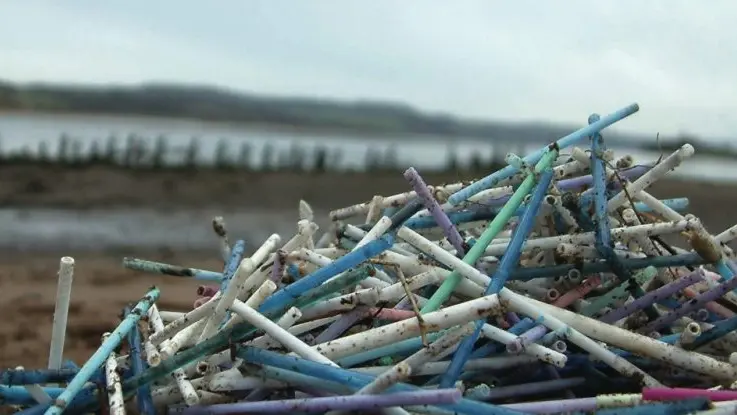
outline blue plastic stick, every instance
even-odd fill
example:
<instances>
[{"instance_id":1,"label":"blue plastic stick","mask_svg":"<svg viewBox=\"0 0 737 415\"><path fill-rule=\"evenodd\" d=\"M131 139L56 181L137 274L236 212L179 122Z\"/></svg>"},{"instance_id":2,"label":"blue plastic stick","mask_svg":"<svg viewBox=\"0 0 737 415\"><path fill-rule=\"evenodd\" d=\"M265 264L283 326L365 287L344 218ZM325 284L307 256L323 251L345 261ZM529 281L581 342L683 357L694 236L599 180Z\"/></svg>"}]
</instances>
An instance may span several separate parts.
<instances>
[{"instance_id":1,"label":"blue plastic stick","mask_svg":"<svg viewBox=\"0 0 737 415\"><path fill-rule=\"evenodd\" d=\"M0 385L0 405L4 406L7 405L20 405L24 406L29 405L35 405L37 402L30 394L26 388L22 386L8 386ZM56 399L63 391L63 388L53 387L44 387L43 389L52 399Z\"/></svg>"},{"instance_id":2,"label":"blue plastic stick","mask_svg":"<svg viewBox=\"0 0 737 415\"><path fill-rule=\"evenodd\" d=\"M139 375L144 372L147 366L143 359L141 351L141 334L137 324L129 332L127 337L129 348L131 364L131 368L134 376ZM153 399L151 393L151 389L149 385L141 385L136 392L136 401L139 413L143 415L153 415L156 411L153 403ZM126 307L126 316L130 315L131 311L130 307Z\"/></svg>"},{"instance_id":3,"label":"blue plastic stick","mask_svg":"<svg viewBox=\"0 0 737 415\"><path fill-rule=\"evenodd\" d=\"M691 349L695 349L718 339L736 330L737 330L737 316L736 316L715 323L713 327L699 336L691 343L683 346L686 348Z\"/></svg>"},{"instance_id":4,"label":"blue plastic stick","mask_svg":"<svg viewBox=\"0 0 737 415\"><path fill-rule=\"evenodd\" d=\"M611 271L611 265L605 262L588 262L580 266L572 264L559 265L543 267L520 268L511 273L510 280L520 280L525 281L537 278L549 278L557 276L567 275L570 270L579 269L584 275L603 272ZM695 253L689 253L670 256L662 256L647 258L629 258L620 260L621 264L626 268L631 270L647 268L649 266L653 266L659 268L702 265L708 262Z\"/></svg>"},{"instance_id":5,"label":"blue plastic stick","mask_svg":"<svg viewBox=\"0 0 737 415\"><path fill-rule=\"evenodd\" d=\"M359 389L373 381L375 377L344 369L310 361L296 357L283 355L278 353L252 347L242 347L237 352L238 357L247 362L275 367L300 373L314 377L343 384L355 389ZM473 401L463 398L459 403L448 405L439 405L437 406L460 414L479 415L520 415L520 412L497 406ZM422 388L400 383L388 389L386 393L417 390Z\"/></svg>"},{"instance_id":6,"label":"blue plastic stick","mask_svg":"<svg viewBox=\"0 0 737 415\"><path fill-rule=\"evenodd\" d=\"M602 118L596 122L580 129L556 141L557 147L563 149L576 144L591 135L635 113L639 110L639 106L634 103ZM515 167L510 165L481 179L462 189L450 196L448 203L451 206L455 206L466 200L476 194L484 190L494 187L502 180L511 177L519 170ZM534 165L539 161L547 150L549 145L539 149L533 153L522 159L529 165Z\"/></svg>"},{"instance_id":7,"label":"blue plastic stick","mask_svg":"<svg viewBox=\"0 0 737 415\"><path fill-rule=\"evenodd\" d=\"M52 383L65 383L72 379L78 372L78 369L47 369L25 370L6 369L0 371L0 385L12 386L19 385L41 384Z\"/></svg>"},{"instance_id":8,"label":"blue plastic stick","mask_svg":"<svg viewBox=\"0 0 737 415\"><path fill-rule=\"evenodd\" d=\"M231 255L224 268L223 274L223 278L220 282L220 291L224 293L226 289L233 277L242 259L245 249L245 241L241 240L237 240L231 249Z\"/></svg>"},{"instance_id":9,"label":"blue plastic stick","mask_svg":"<svg viewBox=\"0 0 737 415\"><path fill-rule=\"evenodd\" d=\"M58 415L64 412L67 406L82 389L85 384L103 363L110 354L121 342L131 329L133 329L142 316L146 315L150 307L158 298L160 293L158 288L153 287L139 302L130 313L124 319L84 365L59 396L55 400L53 405L46 410L45 415Z\"/></svg>"},{"instance_id":10,"label":"blue plastic stick","mask_svg":"<svg viewBox=\"0 0 737 415\"><path fill-rule=\"evenodd\" d=\"M512 269L518 265L521 249L533 227L538 211L552 180L553 172L552 168L547 168L541 175L533 193L527 209L516 229L508 247L496 271L492 277L491 282L485 291L484 295L497 294L504 286ZM471 353L473 346L479 338L485 319L476 320L474 332L462 341L455 352L450 365L445 373L441 378L440 388L444 388L455 383Z\"/></svg>"},{"instance_id":11,"label":"blue plastic stick","mask_svg":"<svg viewBox=\"0 0 737 415\"><path fill-rule=\"evenodd\" d=\"M222 280L220 282L220 290L221 295L224 294L227 288L234 276L239 266L244 254L246 245L244 240L237 240L231 249L231 254L224 267ZM222 328L232 316L232 312L228 310L223 320L220 324L220 328Z\"/></svg>"},{"instance_id":12,"label":"blue plastic stick","mask_svg":"<svg viewBox=\"0 0 737 415\"><path fill-rule=\"evenodd\" d=\"M363 262L381 253L390 248L393 244L393 238L386 234L384 237L370 242L332 262L332 263L289 285L276 292L265 301L260 308L261 313L283 309L288 304L309 290L317 287L329 279L338 274L358 265Z\"/></svg>"}]
</instances>

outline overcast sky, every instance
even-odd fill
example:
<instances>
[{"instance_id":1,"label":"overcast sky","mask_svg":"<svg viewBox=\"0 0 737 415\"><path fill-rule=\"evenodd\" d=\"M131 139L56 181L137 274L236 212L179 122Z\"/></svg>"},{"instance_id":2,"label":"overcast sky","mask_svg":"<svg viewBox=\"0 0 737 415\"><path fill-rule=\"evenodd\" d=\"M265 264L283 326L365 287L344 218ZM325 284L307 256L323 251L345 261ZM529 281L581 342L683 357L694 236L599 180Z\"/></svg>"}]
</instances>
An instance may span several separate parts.
<instances>
[{"instance_id":1,"label":"overcast sky","mask_svg":"<svg viewBox=\"0 0 737 415\"><path fill-rule=\"evenodd\" d=\"M332 1L228 0L137 0L115 1L83 0L1 0L0 5L0 78L18 81L55 81L89 83L133 83L159 81L211 84L267 94L401 100L422 109L488 119L541 120L583 123L591 112L609 113L632 102L639 102L641 111L620 126L629 131L672 133L683 131L722 137L737 137L737 2L725 0L541 0L489 1L336 0Z\"/></svg>"}]
</instances>

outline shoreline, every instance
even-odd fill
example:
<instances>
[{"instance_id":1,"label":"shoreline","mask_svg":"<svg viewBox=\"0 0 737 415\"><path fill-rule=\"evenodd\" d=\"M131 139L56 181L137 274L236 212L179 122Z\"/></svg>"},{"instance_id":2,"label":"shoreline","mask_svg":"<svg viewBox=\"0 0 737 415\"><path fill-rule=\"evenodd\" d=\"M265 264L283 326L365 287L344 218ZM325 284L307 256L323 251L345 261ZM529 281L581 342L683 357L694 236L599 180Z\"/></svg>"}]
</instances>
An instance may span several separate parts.
<instances>
[{"instance_id":1,"label":"shoreline","mask_svg":"<svg viewBox=\"0 0 737 415\"><path fill-rule=\"evenodd\" d=\"M80 210L137 207L157 209L236 208L291 209L302 198L314 207L329 210L370 200L375 195L387 196L411 190L411 186L405 181L400 170L382 170L374 172L347 172L253 171L206 168L188 169L133 169L103 165L96 165L75 167L27 164L7 164L0 167L0 208L46 208ZM707 181L696 178L686 179L678 177L662 179L650 188L657 197L687 197L699 199L724 199L724 193L737 194L737 183ZM486 173L465 171L451 172L421 172L428 186L472 180L481 177Z\"/></svg>"}]
</instances>

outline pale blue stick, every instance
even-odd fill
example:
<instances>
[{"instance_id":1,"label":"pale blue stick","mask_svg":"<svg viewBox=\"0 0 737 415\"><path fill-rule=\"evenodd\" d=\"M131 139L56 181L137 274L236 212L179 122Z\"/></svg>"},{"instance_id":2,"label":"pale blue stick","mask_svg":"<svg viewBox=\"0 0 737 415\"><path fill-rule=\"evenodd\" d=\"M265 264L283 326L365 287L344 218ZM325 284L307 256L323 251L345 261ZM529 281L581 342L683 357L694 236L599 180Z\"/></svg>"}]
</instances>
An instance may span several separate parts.
<instances>
[{"instance_id":1,"label":"pale blue stick","mask_svg":"<svg viewBox=\"0 0 737 415\"><path fill-rule=\"evenodd\" d=\"M82 389L90 378L96 373L98 369L105 361L112 351L118 347L122 340L144 315L147 315L148 310L153 303L158 299L160 292L158 288L154 287L145 295L128 315L123 320L113 332L102 344L87 362L83 366L61 394L54 401L53 405L45 411L45 415L59 415L63 413L67 406Z\"/></svg>"},{"instance_id":2,"label":"pale blue stick","mask_svg":"<svg viewBox=\"0 0 737 415\"><path fill-rule=\"evenodd\" d=\"M599 119L598 121L588 125L556 141L557 147L563 149L572 146L605 128L639 111L639 106L634 103L617 111ZM482 191L496 186L499 182L512 176L519 171L517 168L509 165L473 183L450 196L446 206L456 206L476 194ZM550 145L546 145L522 159L529 165L535 165L547 151Z\"/></svg>"}]
</instances>

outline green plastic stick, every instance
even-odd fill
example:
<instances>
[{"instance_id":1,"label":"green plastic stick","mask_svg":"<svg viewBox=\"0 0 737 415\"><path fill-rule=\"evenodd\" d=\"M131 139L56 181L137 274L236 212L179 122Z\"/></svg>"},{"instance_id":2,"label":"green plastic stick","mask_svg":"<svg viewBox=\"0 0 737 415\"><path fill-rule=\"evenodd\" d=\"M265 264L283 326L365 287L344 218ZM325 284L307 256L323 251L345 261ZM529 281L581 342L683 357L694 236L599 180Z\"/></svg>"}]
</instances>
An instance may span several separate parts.
<instances>
[{"instance_id":1,"label":"green plastic stick","mask_svg":"<svg viewBox=\"0 0 737 415\"><path fill-rule=\"evenodd\" d=\"M533 189L536 183L536 178L535 174L529 174L496 216L488 225L486 229L467 253L462 260L467 264L474 265L484 253L486 249L507 224L521 205L524 199ZM421 313L436 311L444 302L448 300L460 282L462 277L458 272L453 271L444 281L423 307ZM535 172L538 173L551 166L553 162L558 156L558 149L554 148L549 150L540 160L535 167Z\"/></svg>"}]
</instances>

